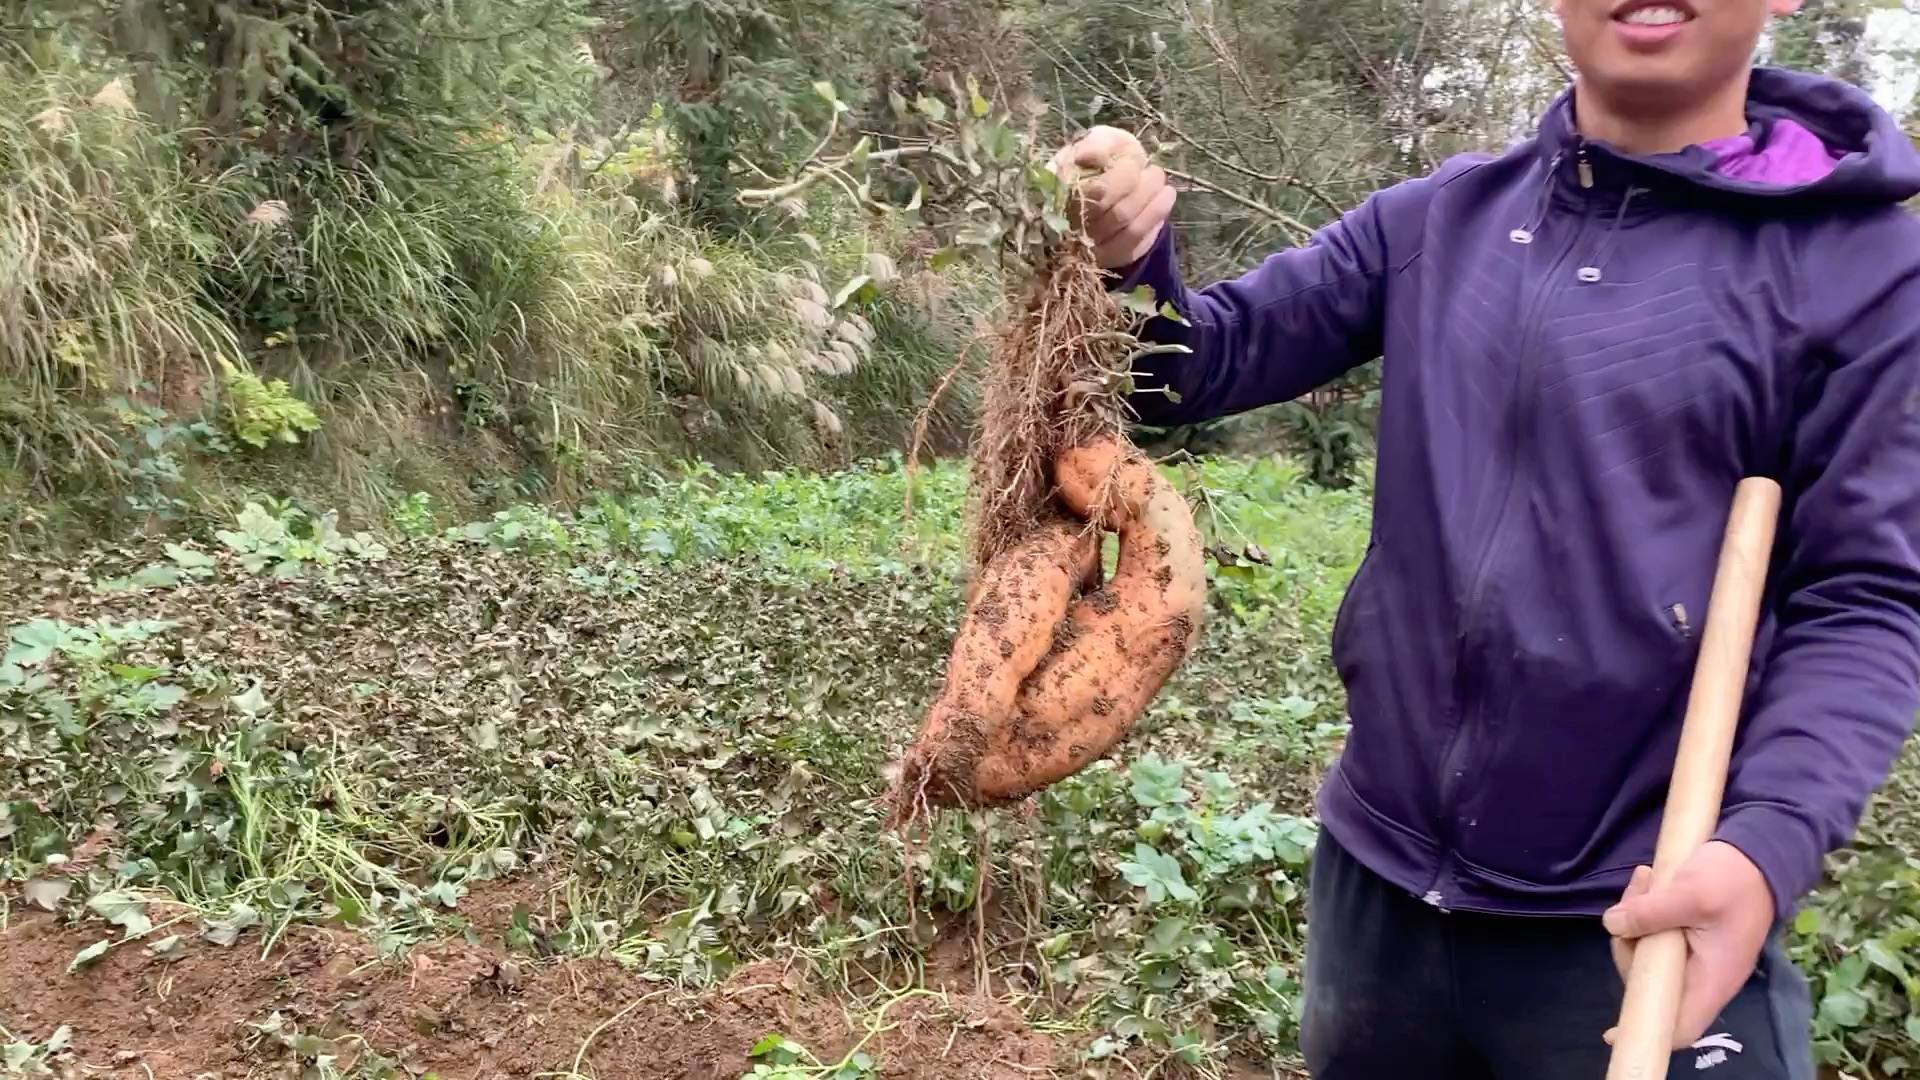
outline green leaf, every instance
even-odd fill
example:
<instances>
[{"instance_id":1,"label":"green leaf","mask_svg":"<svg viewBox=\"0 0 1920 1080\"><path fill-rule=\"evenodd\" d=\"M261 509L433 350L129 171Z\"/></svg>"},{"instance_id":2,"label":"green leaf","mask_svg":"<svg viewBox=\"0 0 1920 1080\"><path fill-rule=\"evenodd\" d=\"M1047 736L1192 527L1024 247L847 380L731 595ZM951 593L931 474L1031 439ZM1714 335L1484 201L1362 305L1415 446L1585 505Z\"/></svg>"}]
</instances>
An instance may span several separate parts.
<instances>
[{"instance_id":1,"label":"green leaf","mask_svg":"<svg viewBox=\"0 0 1920 1080\"><path fill-rule=\"evenodd\" d=\"M230 704L248 717L256 717L265 712L270 705L263 692L260 680L256 680L245 692L230 698Z\"/></svg>"},{"instance_id":2,"label":"green leaf","mask_svg":"<svg viewBox=\"0 0 1920 1080\"><path fill-rule=\"evenodd\" d=\"M1920 1048L1920 1012L1909 1013L1905 1021L1905 1032L1909 1040L1916 1048Z\"/></svg>"},{"instance_id":3,"label":"green leaf","mask_svg":"<svg viewBox=\"0 0 1920 1080\"><path fill-rule=\"evenodd\" d=\"M72 973L96 961L108 951L112 943L111 939L104 939L83 948L77 952L70 962L67 969L68 973Z\"/></svg>"},{"instance_id":4,"label":"green leaf","mask_svg":"<svg viewBox=\"0 0 1920 1080\"><path fill-rule=\"evenodd\" d=\"M943 102L925 95L920 95L915 102L915 107L923 117L935 123L939 123L945 120L947 116L947 108Z\"/></svg>"},{"instance_id":5,"label":"green leaf","mask_svg":"<svg viewBox=\"0 0 1920 1080\"><path fill-rule=\"evenodd\" d=\"M1909 980L1908 969L1901 957L1889 948L1883 940L1875 938L1865 941L1861 946L1861 953L1871 964L1892 975L1903 983Z\"/></svg>"},{"instance_id":6,"label":"green leaf","mask_svg":"<svg viewBox=\"0 0 1920 1080\"><path fill-rule=\"evenodd\" d=\"M168 557L181 568L190 572L196 570L211 569L215 564L215 560L209 556L175 543L169 543L164 547Z\"/></svg>"},{"instance_id":7,"label":"green leaf","mask_svg":"<svg viewBox=\"0 0 1920 1080\"><path fill-rule=\"evenodd\" d=\"M290 538L285 523L257 503L249 502L238 516L237 524L245 538L268 543L283 543Z\"/></svg>"},{"instance_id":8,"label":"green leaf","mask_svg":"<svg viewBox=\"0 0 1920 1080\"><path fill-rule=\"evenodd\" d=\"M22 889L25 901L46 911L54 911L60 902L64 901L72 889L72 879L57 877L55 878L37 878L28 880Z\"/></svg>"},{"instance_id":9,"label":"green leaf","mask_svg":"<svg viewBox=\"0 0 1920 1080\"><path fill-rule=\"evenodd\" d=\"M1177 860L1143 843L1136 843L1133 861L1120 864L1119 869L1129 883L1146 891L1150 902L1155 903L1171 898L1185 902L1197 902L1198 896L1185 882L1182 869Z\"/></svg>"},{"instance_id":10,"label":"green leaf","mask_svg":"<svg viewBox=\"0 0 1920 1080\"><path fill-rule=\"evenodd\" d=\"M102 918L121 927L126 937L136 937L151 931L152 925L144 912L144 902L129 893L115 890L95 895L87 901L87 907Z\"/></svg>"},{"instance_id":11,"label":"green leaf","mask_svg":"<svg viewBox=\"0 0 1920 1080\"><path fill-rule=\"evenodd\" d=\"M1856 990L1864 985L1870 970L1865 958L1856 952L1843 957L1839 963L1833 967L1827 978L1827 986L1851 990Z\"/></svg>"},{"instance_id":12,"label":"green leaf","mask_svg":"<svg viewBox=\"0 0 1920 1080\"><path fill-rule=\"evenodd\" d=\"M803 1046L778 1034L768 1034L756 1043L749 1057L765 1059L776 1065L790 1065L800 1061L808 1053Z\"/></svg>"},{"instance_id":13,"label":"green leaf","mask_svg":"<svg viewBox=\"0 0 1920 1080\"><path fill-rule=\"evenodd\" d=\"M859 274L852 278L836 292L832 299L832 308L838 309L843 307L864 289L871 284L873 280L869 274Z\"/></svg>"},{"instance_id":14,"label":"green leaf","mask_svg":"<svg viewBox=\"0 0 1920 1080\"><path fill-rule=\"evenodd\" d=\"M1168 761L1151 751L1130 764L1128 772L1131 783L1131 793L1139 806L1146 808L1183 804L1190 801L1191 793L1184 787L1185 765L1180 760Z\"/></svg>"},{"instance_id":15,"label":"green leaf","mask_svg":"<svg viewBox=\"0 0 1920 1080\"><path fill-rule=\"evenodd\" d=\"M999 163L1011 160L1018 151L1018 137L1010 127L1003 122L996 121L985 126L979 136L981 149L994 162Z\"/></svg>"},{"instance_id":16,"label":"green leaf","mask_svg":"<svg viewBox=\"0 0 1920 1080\"><path fill-rule=\"evenodd\" d=\"M1205 1044L1196 1031L1189 1030L1180 1031L1170 1042L1170 1048L1174 1050L1176 1057L1183 1063L1191 1065L1201 1065L1205 1059Z\"/></svg>"},{"instance_id":17,"label":"green leaf","mask_svg":"<svg viewBox=\"0 0 1920 1080\"><path fill-rule=\"evenodd\" d=\"M836 106L840 104L840 99L834 86L830 81L822 80L811 83L816 94L828 103Z\"/></svg>"},{"instance_id":18,"label":"green leaf","mask_svg":"<svg viewBox=\"0 0 1920 1080\"><path fill-rule=\"evenodd\" d=\"M228 914L226 918L206 920L203 925L202 936L215 945L230 946L237 940L241 933L259 922L259 913L248 904L237 904Z\"/></svg>"},{"instance_id":19,"label":"green leaf","mask_svg":"<svg viewBox=\"0 0 1920 1080\"><path fill-rule=\"evenodd\" d=\"M174 567L163 564L152 564L135 573L130 579L132 586L140 588L174 588L180 583L180 572Z\"/></svg>"},{"instance_id":20,"label":"green leaf","mask_svg":"<svg viewBox=\"0 0 1920 1080\"><path fill-rule=\"evenodd\" d=\"M1820 1003L1819 1014L1822 1019L1835 1026L1845 1029L1857 1028L1864 1023L1869 1011L1868 1001L1860 994L1852 990L1837 989L1829 990Z\"/></svg>"},{"instance_id":21,"label":"green leaf","mask_svg":"<svg viewBox=\"0 0 1920 1080\"><path fill-rule=\"evenodd\" d=\"M755 1043L749 1052L749 1056L755 1058L762 1057L783 1044L784 1040L778 1034L768 1033Z\"/></svg>"},{"instance_id":22,"label":"green leaf","mask_svg":"<svg viewBox=\"0 0 1920 1080\"><path fill-rule=\"evenodd\" d=\"M1117 301L1124 310L1132 314L1149 317L1156 314L1156 296L1151 286L1143 284L1126 293L1118 295Z\"/></svg>"},{"instance_id":23,"label":"green leaf","mask_svg":"<svg viewBox=\"0 0 1920 1080\"><path fill-rule=\"evenodd\" d=\"M65 643L66 633L63 625L52 620L40 618L13 629L9 634L10 645L4 656L4 662L22 667L32 667L45 663Z\"/></svg>"},{"instance_id":24,"label":"green leaf","mask_svg":"<svg viewBox=\"0 0 1920 1080\"><path fill-rule=\"evenodd\" d=\"M1173 917L1158 920L1147 936L1145 944L1150 952L1162 955L1171 955L1185 942L1190 923L1184 918Z\"/></svg>"}]
</instances>

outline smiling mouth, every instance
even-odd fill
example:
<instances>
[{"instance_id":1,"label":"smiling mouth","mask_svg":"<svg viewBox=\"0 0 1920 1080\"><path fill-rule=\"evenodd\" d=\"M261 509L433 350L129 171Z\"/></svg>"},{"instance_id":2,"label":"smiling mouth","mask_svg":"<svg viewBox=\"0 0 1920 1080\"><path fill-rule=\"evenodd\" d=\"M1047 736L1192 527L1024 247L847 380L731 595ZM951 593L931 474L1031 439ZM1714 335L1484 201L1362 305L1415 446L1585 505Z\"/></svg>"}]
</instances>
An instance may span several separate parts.
<instances>
[{"instance_id":1,"label":"smiling mouth","mask_svg":"<svg viewBox=\"0 0 1920 1080\"><path fill-rule=\"evenodd\" d=\"M1654 3L1631 6L1614 14L1612 20L1630 26L1656 28L1675 26L1691 21L1694 15L1685 8L1670 4Z\"/></svg>"}]
</instances>

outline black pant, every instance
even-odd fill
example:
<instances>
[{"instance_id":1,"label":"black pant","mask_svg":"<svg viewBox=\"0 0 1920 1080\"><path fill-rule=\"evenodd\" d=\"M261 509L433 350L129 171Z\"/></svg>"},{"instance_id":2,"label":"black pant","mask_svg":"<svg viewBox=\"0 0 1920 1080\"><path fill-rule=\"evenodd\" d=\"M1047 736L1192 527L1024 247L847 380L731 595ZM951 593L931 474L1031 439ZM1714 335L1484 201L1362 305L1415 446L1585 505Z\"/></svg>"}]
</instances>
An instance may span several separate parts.
<instances>
[{"instance_id":1,"label":"black pant","mask_svg":"<svg viewBox=\"0 0 1920 1080\"><path fill-rule=\"evenodd\" d=\"M1439 911L1367 870L1322 830L1311 871L1301 1044L1314 1080L1603 1080L1609 1058L1602 1034L1616 1022L1623 988L1599 919L1517 917ZM1806 982L1782 951L1776 935L1753 976L1695 1048L1675 1054L1668 1076L1726 1080L1812 1080L1810 1000Z\"/></svg>"}]
</instances>

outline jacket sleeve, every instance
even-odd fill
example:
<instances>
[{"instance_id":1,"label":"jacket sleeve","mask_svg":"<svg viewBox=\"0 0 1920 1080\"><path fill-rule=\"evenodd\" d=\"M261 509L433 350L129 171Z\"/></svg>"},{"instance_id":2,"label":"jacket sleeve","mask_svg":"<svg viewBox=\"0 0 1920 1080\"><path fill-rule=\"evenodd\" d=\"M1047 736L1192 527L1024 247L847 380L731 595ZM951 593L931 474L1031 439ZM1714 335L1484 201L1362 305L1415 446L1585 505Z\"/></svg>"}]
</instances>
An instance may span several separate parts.
<instances>
[{"instance_id":1,"label":"jacket sleeve","mask_svg":"<svg viewBox=\"0 0 1920 1080\"><path fill-rule=\"evenodd\" d=\"M1825 856L1849 841L1874 790L1883 782L1920 709L1920 257L1920 222L1905 219L1873 223L1879 248L1823 265L1813 307L1837 317L1815 351L1825 355L1824 385L1797 418L1790 462L1781 476L1785 495L1775 632L1732 763L1718 837L1743 851L1763 872L1782 918L1821 880Z\"/></svg>"},{"instance_id":2,"label":"jacket sleeve","mask_svg":"<svg viewBox=\"0 0 1920 1080\"><path fill-rule=\"evenodd\" d=\"M1186 323L1155 316L1147 320L1139 336L1151 344L1184 346L1189 351L1152 353L1136 361L1135 390L1129 403L1142 422L1155 426L1172 426L1203 421L1293 399L1380 355L1383 332L1384 294L1389 271L1412 260L1424 230L1425 206L1437 177L1404 181L1381 191L1316 234L1308 245L1276 252L1246 274L1196 290L1186 287L1179 272L1171 228L1163 229L1153 249L1120 277L1117 292L1149 285L1157 303L1170 303Z\"/></svg>"}]
</instances>

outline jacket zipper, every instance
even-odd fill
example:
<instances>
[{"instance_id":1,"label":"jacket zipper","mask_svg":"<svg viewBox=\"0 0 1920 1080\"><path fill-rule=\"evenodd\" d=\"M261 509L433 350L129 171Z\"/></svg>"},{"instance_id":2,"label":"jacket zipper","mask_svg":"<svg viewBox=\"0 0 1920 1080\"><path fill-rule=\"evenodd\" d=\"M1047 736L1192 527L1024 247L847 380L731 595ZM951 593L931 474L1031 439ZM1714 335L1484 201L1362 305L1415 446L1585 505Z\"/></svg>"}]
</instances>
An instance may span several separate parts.
<instances>
[{"instance_id":1,"label":"jacket zipper","mask_svg":"<svg viewBox=\"0 0 1920 1080\"><path fill-rule=\"evenodd\" d=\"M1445 898L1441 888L1455 870L1458 839L1452 797L1464 770L1482 702L1478 694L1470 699L1468 689L1479 690L1466 679L1468 648L1488 584L1488 567L1495 564L1515 494L1525 490L1517 475L1525 463L1520 453L1525 438L1537 371L1532 354L1549 302L1558 290L1557 273L1590 231L1593 216L1589 207L1566 244L1561 245L1541 279L1540 287L1527 302L1519 348L1514 355L1518 365L1507 454L1514 467L1509 471L1490 532L1475 570L1456 641L1456 662L1453 699L1459 718L1443 749L1437 791L1436 833L1444 851L1422 901L1444 910ZM1581 188L1592 188L1592 174L1584 141L1577 149L1576 168Z\"/></svg>"}]
</instances>

